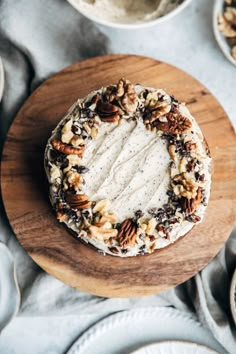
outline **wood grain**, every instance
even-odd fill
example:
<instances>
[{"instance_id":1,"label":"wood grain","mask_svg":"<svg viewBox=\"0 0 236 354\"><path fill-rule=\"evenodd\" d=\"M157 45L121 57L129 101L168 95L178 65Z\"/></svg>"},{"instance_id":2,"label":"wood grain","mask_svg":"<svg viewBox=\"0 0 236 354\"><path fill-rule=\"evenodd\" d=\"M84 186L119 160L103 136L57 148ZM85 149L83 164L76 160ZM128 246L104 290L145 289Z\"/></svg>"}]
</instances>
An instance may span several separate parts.
<instances>
[{"instance_id":1,"label":"wood grain","mask_svg":"<svg viewBox=\"0 0 236 354\"><path fill-rule=\"evenodd\" d=\"M172 66L146 57L122 55L110 55L91 59L72 65L44 82L25 103L17 115L8 135L3 153L1 178L3 199L9 220L18 239L22 245L36 262L49 273L71 286L99 295L112 297L139 296L162 291L174 286L190 278L207 264L215 256L229 236L235 220L236 182L236 142L235 135L225 113L217 101L204 86L187 74ZM46 142L56 124L75 100L104 85L114 83L123 76L135 83L140 83L145 86L162 87L180 100L187 102L188 107L197 119L209 144L214 161L214 172L211 199L203 223L193 229L188 235L169 247L150 255L123 259L110 256L102 256L90 247L83 244L72 237L64 226L58 223L54 216L48 199L43 166L43 154Z\"/></svg>"}]
</instances>

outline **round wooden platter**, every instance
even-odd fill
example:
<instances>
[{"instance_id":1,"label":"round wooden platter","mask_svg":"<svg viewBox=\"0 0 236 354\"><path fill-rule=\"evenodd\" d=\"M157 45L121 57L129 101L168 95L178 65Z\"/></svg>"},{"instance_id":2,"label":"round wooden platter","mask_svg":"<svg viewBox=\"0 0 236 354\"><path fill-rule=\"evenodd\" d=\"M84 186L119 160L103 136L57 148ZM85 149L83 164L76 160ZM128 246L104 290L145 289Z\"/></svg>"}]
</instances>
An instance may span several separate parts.
<instances>
[{"instance_id":1,"label":"round wooden platter","mask_svg":"<svg viewBox=\"0 0 236 354\"><path fill-rule=\"evenodd\" d=\"M3 153L1 178L3 199L10 223L19 241L33 259L46 271L67 284L87 292L102 296L115 297L141 296L162 291L181 283L193 276L212 260L227 239L235 222L236 180L236 143L234 131L225 113L217 101L206 88L186 73L170 65L146 57L125 55L108 55L87 60L70 66L44 82L27 100L17 115L10 129ZM43 165L44 148L52 130L78 97L82 97L91 91L105 85L117 82L122 76L134 82L147 86L160 87L185 102L199 123L209 144L214 162L214 172L211 199L203 222L176 243L151 255L123 258L99 254L96 250L73 238L65 227L57 221L52 211L48 198Z\"/></svg>"}]
</instances>

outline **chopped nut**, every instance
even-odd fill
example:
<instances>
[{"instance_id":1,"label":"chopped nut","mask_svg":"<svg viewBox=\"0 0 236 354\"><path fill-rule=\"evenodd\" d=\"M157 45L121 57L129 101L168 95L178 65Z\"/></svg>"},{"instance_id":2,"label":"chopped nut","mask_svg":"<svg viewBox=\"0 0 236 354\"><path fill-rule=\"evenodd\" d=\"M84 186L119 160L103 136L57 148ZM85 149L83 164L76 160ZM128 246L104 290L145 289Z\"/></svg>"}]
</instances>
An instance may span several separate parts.
<instances>
[{"instance_id":1,"label":"chopped nut","mask_svg":"<svg viewBox=\"0 0 236 354\"><path fill-rule=\"evenodd\" d=\"M71 139L73 138L74 134L71 129L72 127L73 121L70 119L63 127L61 133L62 131L61 140L64 143L70 143Z\"/></svg>"},{"instance_id":2,"label":"chopped nut","mask_svg":"<svg viewBox=\"0 0 236 354\"><path fill-rule=\"evenodd\" d=\"M104 214L99 221L100 223L104 223L108 221L112 223L116 223L117 221L117 216L115 214L111 213L109 214Z\"/></svg>"},{"instance_id":3,"label":"chopped nut","mask_svg":"<svg viewBox=\"0 0 236 354\"><path fill-rule=\"evenodd\" d=\"M194 198L195 198L197 193L198 185L194 180L188 173L184 172L177 175L173 178L171 182L173 189L174 193L179 197L185 197L189 199Z\"/></svg>"},{"instance_id":4,"label":"chopped nut","mask_svg":"<svg viewBox=\"0 0 236 354\"><path fill-rule=\"evenodd\" d=\"M146 113L149 112L144 120L150 123L151 123L170 112L171 108L171 99L169 95L167 95L160 90L161 91L154 91L147 94L145 105L146 109Z\"/></svg>"},{"instance_id":5,"label":"chopped nut","mask_svg":"<svg viewBox=\"0 0 236 354\"><path fill-rule=\"evenodd\" d=\"M91 136L94 140L96 138L98 133L98 129L96 127L92 127L91 130Z\"/></svg>"},{"instance_id":6,"label":"chopped nut","mask_svg":"<svg viewBox=\"0 0 236 354\"><path fill-rule=\"evenodd\" d=\"M50 173L50 181L52 182L56 180L56 179L61 177L61 173L59 168L57 168L59 167L53 164L52 166L51 164Z\"/></svg>"},{"instance_id":7,"label":"chopped nut","mask_svg":"<svg viewBox=\"0 0 236 354\"><path fill-rule=\"evenodd\" d=\"M102 214L109 208L110 202L108 199L103 199L105 200L101 200L97 202L93 209L93 211L94 213L99 212L101 214Z\"/></svg>"},{"instance_id":8,"label":"chopped nut","mask_svg":"<svg viewBox=\"0 0 236 354\"><path fill-rule=\"evenodd\" d=\"M84 141L80 136L76 135L73 136L73 137L69 142L72 146L77 147L81 146L79 145L84 145Z\"/></svg>"},{"instance_id":9,"label":"chopped nut","mask_svg":"<svg viewBox=\"0 0 236 354\"><path fill-rule=\"evenodd\" d=\"M57 212L56 216L60 223L61 222L65 222L68 218L68 216L64 213L60 212L62 211L57 211Z\"/></svg>"},{"instance_id":10,"label":"chopped nut","mask_svg":"<svg viewBox=\"0 0 236 354\"><path fill-rule=\"evenodd\" d=\"M151 218L148 222L146 230L146 234L148 235L152 235L153 233L157 222L156 222L155 218Z\"/></svg>"},{"instance_id":11,"label":"chopped nut","mask_svg":"<svg viewBox=\"0 0 236 354\"><path fill-rule=\"evenodd\" d=\"M185 172L186 172L186 163L187 163L186 159L181 159L179 163L179 171L180 173Z\"/></svg>"},{"instance_id":12,"label":"chopped nut","mask_svg":"<svg viewBox=\"0 0 236 354\"><path fill-rule=\"evenodd\" d=\"M117 239L117 241L121 247L125 247L134 245L136 240L137 234L137 225L131 220L133 219L127 219L123 221L121 225L116 239Z\"/></svg>"},{"instance_id":13,"label":"chopped nut","mask_svg":"<svg viewBox=\"0 0 236 354\"><path fill-rule=\"evenodd\" d=\"M231 38L236 36L236 30L232 28L231 24L227 21L225 17L221 15L219 15L218 18L218 27L219 31L221 31L226 38Z\"/></svg>"},{"instance_id":14,"label":"chopped nut","mask_svg":"<svg viewBox=\"0 0 236 354\"><path fill-rule=\"evenodd\" d=\"M91 129L87 122L83 124L83 127L88 134L91 135Z\"/></svg>"},{"instance_id":15,"label":"chopped nut","mask_svg":"<svg viewBox=\"0 0 236 354\"><path fill-rule=\"evenodd\" d=\"M235 25L236 23L236 8L232 7L226 7L224 14L224 17L231 25Z\"/></svg>"},{"instance_id":16,"label":"chopped nut","mask_svg":"<svg viewBox=\"0 0 236 354\"><path fill-rule=\"evenodd\" d=\"M73 147L67 144L55 139L51 143L54 149L59 151L64 154L71 155L77 155L80 157L82 157L85 147L83 146L81 146L78 148Z\"/></svg>"},{"instance_id":17,"label":"chopped nut","mask_svg":"<svg viewBox=\"0 0 236 354\"><path fill-rule=\"evenodd\" d=\"M188 215L189 215L193 214L196 210L202 199L202 188L199 187L197 191L197 194L195 198L187 199L189 198L183 197L180 200L180 204L183 211Z\"/></svg>"},{"instance_id":18,"label":"chopped nut","mask_svg":"<svg viewBox=\"0 0 236 354\"><path fill-rule=\"evenodd\" d=\"M81 163L81 159L77 156L79 155L67 155L68 165L68 166L63 169L63 173L64 173L68 172L71 168L73 166L79 166Z\"/></svg>"},{"instance_id":19,"label":"chopped nut","mask_svg":"<svg viewBox=\"0 0 236 354\"><path fill-rule=\"evenodd\" d=\"M86 209L90 207L91 206L91 202L88 197L87 195L81 194L76 194L66 193L65 198L66 202L70 205L71 208L76 209Z\"/></svg>"},{"instance_id":20,"label":"chopped nut","mask_svg":"<svg viewBox=\"0 0 236 354\"><path fill-rule=\"evenodd\" d=\"M98 227L93 225L89 227L89 232L90 232L89 236L92 237L93 237L101 241L108 240L109 238L116 237L118 233L118 230L116 229L105 229L102 227Z\"/></svg>"},{"instance_id":21,"label":"chopped nut","mask_svg":"<svg viewBox=\"0 0 236 354\"><path fill-rule=\"evenodd\" d=\"M76 191L78 191L81 186L83 182L83 179L80 174L74 171L70 170L66 173L66 177L63 182L64 189L66 190L70 187L74 187L72 188Z\"/></svg>"},{"instance_id":22,"label":"chopped nut","mask_svg":"<svg viewBox=\"0 0 236 354\"><path fill-rule=\"evenodd\" d=\"M146 231L147 228L147 224L143 223L140 225L140 226L143 231Z\"/></svg>"},{"instance_id":23,"label":"chopped nut","mask_svg":"<svg viewBox=\"0 0 236 354\"><path fill-rule=\"evenodd\" d=\"M176 151L176 146L174 145L169 145L168 150L170 156L173 161L177 160L176 159L176 154L175 149Z\"/></svg>"}]
</instances>

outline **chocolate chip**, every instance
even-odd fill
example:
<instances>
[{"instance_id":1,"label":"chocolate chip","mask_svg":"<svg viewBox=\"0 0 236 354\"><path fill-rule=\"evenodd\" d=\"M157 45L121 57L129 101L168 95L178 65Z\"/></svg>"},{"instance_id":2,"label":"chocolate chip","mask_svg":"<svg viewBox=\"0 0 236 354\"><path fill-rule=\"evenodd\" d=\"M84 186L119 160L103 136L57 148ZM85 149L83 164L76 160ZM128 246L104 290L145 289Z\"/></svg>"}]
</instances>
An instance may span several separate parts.
<instances>
[{"instance_id":1,"label":"chocolate chip","mask_svg":"<svg viewBox=\"0 0 236 354\"><path fill-rule=\"evenodd\" d=\"M200 174L199 180L200 182L204 182L205 178L205 175L203 173L201 176Z\"/></svg>"},{"instance_id":2,"label":"chocolate chip","mask_svg":"<svg viewBox=\"0 0 236 354\"><path fill-rule=\"evenodd\" d=\"M119 254L119 250L115 247L111 247L110 246L109 251L114 254Z\"/></svg>"},{"instance_id":3,"label":"chocolate chip","mask_svg":"<svg viewBox=\"0 0 236 354\"><path fill-rule=\"evenodd\" d=\"M71 129L73 133L77 135L81 135L81 131L82 133L81 128L80 126L79 126L75 123L73 124Z\"/></svg>"},{"instance_id":4,"label":"chocolate chip","mask_svg":"<svg viewBox=\"0 0 236 354\"><path fill-rule=\"evenodd\" d=\"M77 165L73 166L74 170L75 168L77 172L81 174L84 174L90 171L89 170L87 167L83 166L78 166Z\"/></svg>"},{"instance_id":5,"label":"chocolate chip","mask_svg":"<svg viewBox=\"0 0 236 354\"><path fill-rule=\"evenodd\" d=\"M155 240L155 236L151 235L149 235L150 242L156 241Z\"/></svg>"},{"instance_id":6,"label":"chocolate chip","mask_svg":"<svg viewBox=\"0 0 236 354\"><path fill-rule=\"evenodd\" d=\"M135 216L138 220L140 218L145 214L141 211L143 210L139 210L135 211Z\"/></svg>"}]
</instances>

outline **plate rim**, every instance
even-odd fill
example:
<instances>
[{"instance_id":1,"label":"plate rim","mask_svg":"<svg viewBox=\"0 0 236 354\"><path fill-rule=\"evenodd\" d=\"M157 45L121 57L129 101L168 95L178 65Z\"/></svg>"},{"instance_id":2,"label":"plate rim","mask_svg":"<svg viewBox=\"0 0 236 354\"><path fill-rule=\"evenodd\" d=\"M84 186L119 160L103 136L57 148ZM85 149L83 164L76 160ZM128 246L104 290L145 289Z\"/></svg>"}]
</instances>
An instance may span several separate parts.
<instances>
[{"instance_id":1,"label":"plate rim","mask_svg":"<svg viewBox=\"0 0 236 354\"><path fill-rule=\"evenodd\" d=\"M190 341L176 340L164 340L162 341L157 341L159 342L149 344L142 347L141 347L135 351L130 353L130 354L142 354L141 350L147 348L148 350L149 346L151 348L152 346L155 347L159 345L165 344L168 343L189 345L193 345L198 347L203 348L208 350L209 354L219 354L221 353L217 352L214 350L205 345L199 344L195 342ZM139 352L140 350L140 353Z\"/></svg>"},{"instance_id":2,"label":"plate rim","mask_svg":"<svg viewBox=\"0 0 236 354\"><path fill-rule=\"evenodd\" d=\"M173 316L181 319L189 323L193 323L194 324L203 330L210 333L210 331L206 328L198 321L196 316L192 313L182 311L178 309L171 307L165 307L149 306L147 307L137 308L129 310L125 310L114 314L112 314L96 323L90 327L81 335L77 338L65 354L77 354L77 349L79 354L84 352L94 339L103 334L108 330L114 327L119 326L128 319L135 319L142 318L146 316L152 316L157 313L159 314L162 313L162 316L171 317ZM214 338L213 339L218 345L222 347L220 343ZM208 348L213 350L213 354L215 349ZM214 352L218 354L220 353Z\"/></svg>"}]
</instances>

